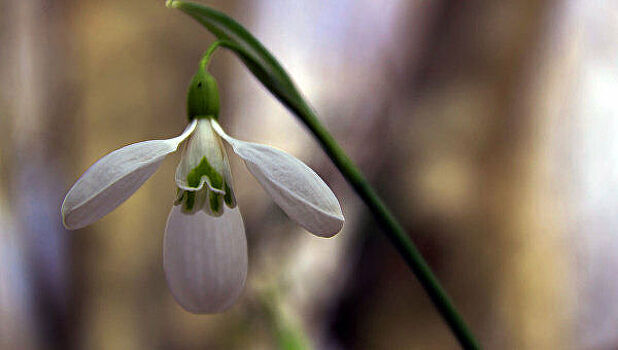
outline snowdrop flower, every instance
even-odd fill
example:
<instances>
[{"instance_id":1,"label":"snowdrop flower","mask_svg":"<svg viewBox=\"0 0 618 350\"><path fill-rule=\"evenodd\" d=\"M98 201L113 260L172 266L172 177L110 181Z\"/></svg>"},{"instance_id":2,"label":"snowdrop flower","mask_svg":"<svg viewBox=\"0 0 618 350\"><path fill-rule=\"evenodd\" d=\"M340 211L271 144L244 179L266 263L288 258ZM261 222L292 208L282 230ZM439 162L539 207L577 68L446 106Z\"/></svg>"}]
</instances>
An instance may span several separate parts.
<instances>
[{"instance_id":1,"label":"snowdrop flower","mask_svg":"<svg viewBox=\"0 0 618 350\"><path fill-rule=\"evenodd\" d=\"M174 297L186 310L196 313L211 313L220 312L230 307L242 292L247 274L247 245L242 218L236 202L228 157L222 140L228 143L267 192L291 219L312 233L322 237L330 237L341 230L344 220L339 203L334 194L318 175L306 165L289 154L270 146L237 140L226 134L218 123L219 99L216 82L202 64L192 81L188 95L188 112L190 123L180 136L165 140L152 140L129 145L104 156L87 170L67 193L61 209L64 225L72 230L84 227L103 217L129 198L158 168L166 156L176 151L181 143L186 140L181 160L175 175L177 197L167 221L164 238L163 261L167 282Z\"/></svg>"}]
</instances>

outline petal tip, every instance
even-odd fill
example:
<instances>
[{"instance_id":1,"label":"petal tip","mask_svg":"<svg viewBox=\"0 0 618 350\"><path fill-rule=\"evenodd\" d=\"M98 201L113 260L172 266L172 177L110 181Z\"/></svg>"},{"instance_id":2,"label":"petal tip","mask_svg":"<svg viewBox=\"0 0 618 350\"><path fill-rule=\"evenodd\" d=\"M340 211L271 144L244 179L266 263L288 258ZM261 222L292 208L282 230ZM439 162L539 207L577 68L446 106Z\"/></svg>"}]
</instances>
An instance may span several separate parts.
<instances>
[{"instance_id":1,"label":"petal tip","mask_svg":"<svg viewBox=\"0 0 618 350\"><path fill-rule=\"evenodd\" d=\"M169 286L169 280L168 282L168 286L174 299L179 306L186 311L193 314L198 315L218 314L223 313L227 311L233 307L242 294L243 293L238 293L238 295L230 299L228 302L219 304L209 303L201 304L196 304L188 302L174 292L174 289ZM243 287L241 290L244 289L244 282Z\"/></svg>"},{"instance_id":2,"label":"petal tip","mask_svg":"<svg viewBox=\"0 0 618 350\"><path fill-rule=\"evenodd\" d=\"M76 223L72 223L71 221L71 217L70 213L68 214L64 214L63 212L62 217L62 223L64 227L68 230L73 231L88 226L88 224Z\"/></svg>"},{"instance_id":3,"label":"petal tip","mask_svg":"<svg viewBox=\"0 0 618 350\"><path fill-rule=\"evenodd\" d=\"M68 230L75 230L79 228L73 225L69 224L69 220L72 210L68 208L67 204L66 204L68 196L68 193L67 196L63 202L61 208L60 212L63 226Z\"/></svg>"},{"instance_id":4,"label":"petal tip","mask_svg":"<svg viewBox=\"0 0 618 350\"><path fill-rule=\"evenodd\" d=\"M334 219L317 229L312 228L312 229L305 227L307 229L313 234L322 238L332 238L341 231L344 225L345 221L344 216L338 216L332 218Z\"/></svg>"},{"instance_id":5,"label":"petal tip","mask_svg":"<svg viewBox=\"0 0 618 350\"><path fill-rule=\"evenodd\" d=\"M64 213L61 214L63 227L68 230L73 230L73 228L72 227L68 225L67 220L67 219Z\"/></svg>"},{"instance_id":6,"label":"petal tip","mask_svg":"<svg viewBox=\"0 0 618 350\"><path fill-rule=\"evenodd\" d=\"M176 286L170 275L166 272L166 281L169 289L176 303L188 312L198 315L202 314L217 314L225 312L234 306L243 293L246 280L246 275L237 287L236 291L223 302L219 300L211 300L199 298L195 298L190 293L186 293L185 286Z\"/></svg>"}]
</instances>

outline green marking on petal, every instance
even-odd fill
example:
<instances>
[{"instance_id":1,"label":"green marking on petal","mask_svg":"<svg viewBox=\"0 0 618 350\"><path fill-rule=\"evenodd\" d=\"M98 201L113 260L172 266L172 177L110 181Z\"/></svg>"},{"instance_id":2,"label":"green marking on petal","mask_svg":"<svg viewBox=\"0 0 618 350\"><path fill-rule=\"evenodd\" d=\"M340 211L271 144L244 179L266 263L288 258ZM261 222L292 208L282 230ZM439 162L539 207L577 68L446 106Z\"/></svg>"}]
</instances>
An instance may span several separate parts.
<instances>
[{"instance_id":1,"label":"green marking on petal","mask_svg":"<svg viewBox=\"0 0 618 350\"><path fill-rule=\"evenodd\" d=\"M210 197L209 195L210 204L209 202L211 211L216 214L221 214L222 204L221 195L210 191Z\"/></svg>"},{"instance_id":2,"label":"green marking on petal","mask_svg":"<svg viewBox=\"0 0 618 350\"><path fill-rule=\"evenodd\" d=\"M224 202L231 208L235 205L231 188L224 180L223 176L212 167L207 158L203 157L198 165L189 172L187 176L187 185L197 188L204 177L207 177L210 187L206 186L200 190L196 191L189 190L177 192L177 199L175 204L182 204L184 213L193 213L203 208L209 215L220 216L223 212L224 206ZM216 193L208 188L214 188L218 190L224 190L226 194Z\"/></svg>"},{"instance_id":3,"label":"green marking on petal","mask_svg":"<svg viewBox=\"0 0 618 350\"><path fill-rule=\"evenodd\" d=\"M187 176L187 181L190 186L194 187L198 187L200 183L203 176L206 176L209 180L211 186L217 189L223 189L223 176L216 171L210 164L206 157L203 157L197 167L191 170Z\"/></svg>"},{"instance_id":4,"label":"green marking on petal","mask_svg":"<svg viewBox=\"0 0 618 350\"><path fill-rule=\"evenodd\" d=\"M195 203L195 194L197 194L193 191L187 191L185 196L186 198L185 202L184 203L184 209L187 211L192 211Z\"/></svg>"},{"instance_id":5,"label":"green marking on petal","mask_svg":"<svg viewBox=\"0 0 618 350\"><path fill-rule=\"evenodd\" d=\"M224 200L228 207L232 208L235 206L234 204L232 191L228 183L225 183L225 193Z\"/></svg>"}]
</instances>

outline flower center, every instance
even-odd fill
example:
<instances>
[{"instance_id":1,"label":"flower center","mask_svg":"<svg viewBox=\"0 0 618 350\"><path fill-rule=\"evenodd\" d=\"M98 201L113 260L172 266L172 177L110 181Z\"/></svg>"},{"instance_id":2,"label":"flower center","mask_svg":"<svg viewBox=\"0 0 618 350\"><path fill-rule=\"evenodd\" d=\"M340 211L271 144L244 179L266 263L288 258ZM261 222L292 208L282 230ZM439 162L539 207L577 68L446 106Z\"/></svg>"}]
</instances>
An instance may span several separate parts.
<instances>
[{"instance_id":1,"label":"flower center","mask_svg":"<svg viewBox=\"0 0 618 350\"><path fill-rule=\"evenodd\" d=\"M183 152L183 156L176 172L176 181L178 189L176 204L181 205L184 213L191 214L203 209L208 215L219 216L223 213L224 203L231 208L236 207L231 182L231 172L225 149L219 137L212 128L208 118L199 119L196 129L187 143Z\"/></svg>"},{"instance_id":2,"label":"flower center","mask_svg":"<svg viewBox=\"0 0 618 350\"><path fill-rule=\"evenodd\" d=\"M205 187L199 191L188 191L188 196L185 209L191 211L195 203L195 197L199 194L195 192L206 192L208 203L210 210L214 213L219 213L222 208L222 195L211 190L208 187L220 190L225 191L225 197L231 197L229 186L225 186L223 176L215 170L208 161L208 160L204 155L197 167L191 170L187 176L187 181L190 186L198 188L203 177L206 177L210 186Z\"/></svg>"}]
</instances>

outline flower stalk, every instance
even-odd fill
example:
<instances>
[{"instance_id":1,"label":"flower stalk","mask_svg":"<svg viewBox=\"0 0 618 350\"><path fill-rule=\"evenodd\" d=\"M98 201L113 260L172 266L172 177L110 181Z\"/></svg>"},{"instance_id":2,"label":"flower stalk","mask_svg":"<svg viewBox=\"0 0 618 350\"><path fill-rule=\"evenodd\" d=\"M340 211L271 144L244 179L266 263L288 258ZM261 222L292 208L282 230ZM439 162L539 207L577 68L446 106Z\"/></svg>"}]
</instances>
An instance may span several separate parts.
<instances>
[{"instance_id":1,"label":"flower stalk","mask_svg":"<svg viewBox=\"0 0 618 350\"><path fill-rule=\"evenodd\" d=\"M226 15L208 7L184 1L168 0L166 5L171 8L176 8L188 14L216 36L218 40L208 52L212 54L219 45L234 51L247 67L271 92L278 99L299 118L319 142L319 144L366 205L389 239L410 268L464 350L480 348L472 333L427 263L401 225L365 178L362 173L320 121L315 113L299 92L285 71L268 50L250 33L238 23Z\"/></svg>"}]
</instances>

